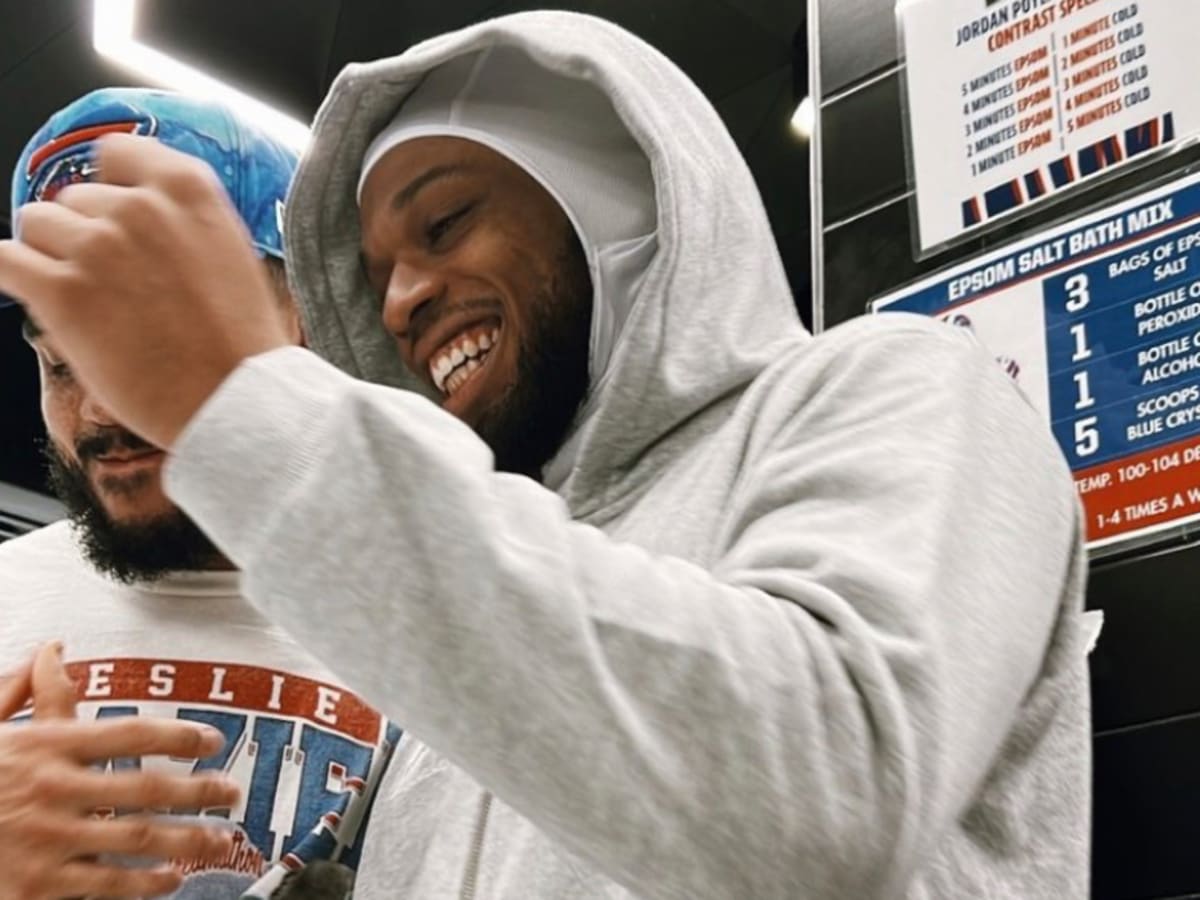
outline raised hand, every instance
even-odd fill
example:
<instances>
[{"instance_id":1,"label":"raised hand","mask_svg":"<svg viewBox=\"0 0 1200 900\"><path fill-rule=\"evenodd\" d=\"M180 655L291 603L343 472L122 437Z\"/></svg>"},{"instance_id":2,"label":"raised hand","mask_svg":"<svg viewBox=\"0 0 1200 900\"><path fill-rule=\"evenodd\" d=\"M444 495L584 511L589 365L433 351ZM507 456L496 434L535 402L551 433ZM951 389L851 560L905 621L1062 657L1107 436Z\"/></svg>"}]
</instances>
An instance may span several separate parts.
<instances>
[{"instance_id":1,"label":"raised hand","mask_svg":"<svg viewBox=\"0 0 1200 900\"><path fill-rule=\"evenodd\" d=\"M245 358L290 343L264 271L253 255L248 234L214 172L203 161L168 148L151 138L109 134L98 141L99 181L67 186L53 202L31 203L18 211L18 240L0 242L0 292L16 298L49 335L82 384L123 424L156 445L169 449L190 417Z\"/></svg>"}]
</instances>

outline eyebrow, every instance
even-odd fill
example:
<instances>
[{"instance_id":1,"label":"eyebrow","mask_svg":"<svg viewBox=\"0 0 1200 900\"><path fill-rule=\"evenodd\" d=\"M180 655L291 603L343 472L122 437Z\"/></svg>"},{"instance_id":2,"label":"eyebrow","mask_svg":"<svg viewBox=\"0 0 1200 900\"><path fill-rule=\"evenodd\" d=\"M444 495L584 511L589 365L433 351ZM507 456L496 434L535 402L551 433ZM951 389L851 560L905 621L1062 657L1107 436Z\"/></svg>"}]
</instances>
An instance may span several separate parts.
<instances>
[{"instance_id":1,"label":"eyebrow","mask_svg":"<svg viewBox=\"0 0 1200 900\"><path fill-rule=\"evenodd\" d=\"M421 191L431 183L440 179L469 172L471 167L463 164L443 164L431 168L415 178L404 187L395 193L392 199L391 207L394 212L398 212L411 203Z\"/></svg>"}]
</instances>

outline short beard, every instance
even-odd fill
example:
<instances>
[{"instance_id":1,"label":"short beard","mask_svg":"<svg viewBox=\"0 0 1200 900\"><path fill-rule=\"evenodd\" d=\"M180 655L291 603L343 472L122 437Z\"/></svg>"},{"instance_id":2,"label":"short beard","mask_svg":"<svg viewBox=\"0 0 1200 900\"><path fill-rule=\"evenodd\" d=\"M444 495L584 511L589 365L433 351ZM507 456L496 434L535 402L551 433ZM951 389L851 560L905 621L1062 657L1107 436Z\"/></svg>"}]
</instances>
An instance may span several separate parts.
<instances>
[{"instance_id":1,"label":"short beard","mask_svg":"<svg viewBox=\"0 0 1200 900\"><path fill-rule=\"evenodd\" d=\"M517 378L495 405L484 412L475 424L475 430L492 449L496 470L524 475L540 480L542 470L561 446L589 389L589 356L593 292L586 256L573 227L568 226L566 239L556 259L554 272L547 288L533 299L529 332L518 349Z\"/></svg>"},{"instance_id":2,"label":"short beard","mask_svg":"<svg viewBox=\"0 0 1200 900\"><path fill-rule=\"evenodd\" d=\"M50 440L43 445L51 488L66 508L72 526L86 560L101 573L120 582L128 584L158 581L171 572L205 570L224 567L224 558L203 532L178 508L150 519L126 524L113 522L80 465L73 463ZM132 483L131 488L142 488L152 476L148 474Z\"/></svg>"}]
</instances>

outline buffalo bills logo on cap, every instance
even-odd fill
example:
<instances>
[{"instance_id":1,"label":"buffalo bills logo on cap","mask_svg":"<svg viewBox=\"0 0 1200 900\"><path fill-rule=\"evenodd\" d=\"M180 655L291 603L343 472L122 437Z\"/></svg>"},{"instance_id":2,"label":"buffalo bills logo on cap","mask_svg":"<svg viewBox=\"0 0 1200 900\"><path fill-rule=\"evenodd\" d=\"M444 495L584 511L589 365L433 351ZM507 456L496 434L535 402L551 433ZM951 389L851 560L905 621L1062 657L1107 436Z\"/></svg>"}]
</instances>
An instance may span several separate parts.
<instances>
[{"instance_id":1,"label":"buffalo bills logo on cap","mask_svg":"<svg viewBox=\"0 0 1200 900\"><path fill-rule=\"evenodd\" d=\"M89 125L72 130L49 141L31 153L25 176L30 183L28 195L32 201L50 201L67 185L88 181L94 177L97 169L93 156L93 142L104 134L121 133L140 135L154 135L157 131L157 121L150 116L143 119Z\"/></svg>"},{"instance_id":2,"label":"buffalo bills logo on cap","mask_svg":"<svg viewBox=\"0 0 1200 900\"><path fill-rule=\"evenodd\" d=\"M277 205L284 199L297 162L295 153L250 122L236 117L224 104L180 94L145 88L104 88L89 93L55 113L26 144L11 182L11 207L16 227L21 207L33 201L53 200L65 186L98 179L96 141L113 132L153 138L169 149L186 154L210 165L249 229L253 245L260 256L283 257L281 226Z\"/></svg>"}]
</instances>

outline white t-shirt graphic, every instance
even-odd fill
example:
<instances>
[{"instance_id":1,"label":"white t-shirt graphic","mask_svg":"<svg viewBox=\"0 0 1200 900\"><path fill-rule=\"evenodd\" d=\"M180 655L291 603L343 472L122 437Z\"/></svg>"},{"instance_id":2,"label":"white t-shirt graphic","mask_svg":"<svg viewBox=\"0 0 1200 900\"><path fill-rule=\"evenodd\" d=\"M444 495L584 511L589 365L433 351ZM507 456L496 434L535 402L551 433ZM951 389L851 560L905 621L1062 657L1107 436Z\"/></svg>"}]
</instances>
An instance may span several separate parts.
<instances>
[{"instance_id":1,"label":"white t-shirt graphic","mask_svg":"<svg viewBox=\"0 0 1200 900\"><path fill-rule=\"evenodd\" d=\"M243 797L237 808L183 811L224 820L235 830L233 851L222 861L190 865L174 900L230 900L268 897L287 873L315 859L329 859L357 868L373 794L402 733L310 657L280 627L267 622L240 597L237 572L184 572L149 585L126 586L100 576L83 558L65 521L0 546L0 667L15 667L45 640L64 640L66 668L77 686L80 719L128 715L154 716L203 722L225 733L223 752L207 760L115 759L102 764L110 770L152 766L183 775L195 769L218 769L240 782Z\"/></svg>"}]
</instances>

